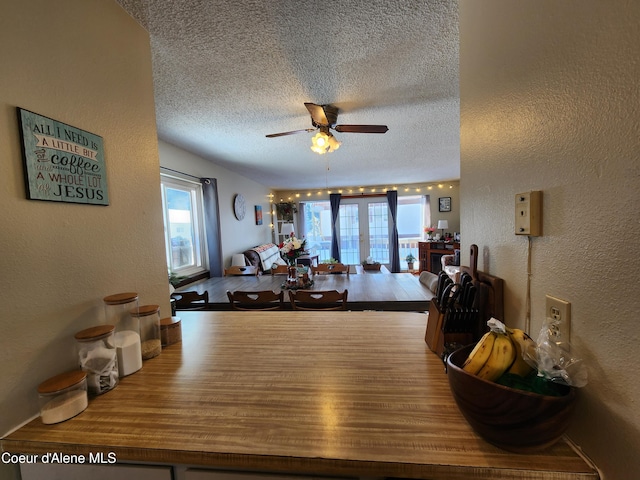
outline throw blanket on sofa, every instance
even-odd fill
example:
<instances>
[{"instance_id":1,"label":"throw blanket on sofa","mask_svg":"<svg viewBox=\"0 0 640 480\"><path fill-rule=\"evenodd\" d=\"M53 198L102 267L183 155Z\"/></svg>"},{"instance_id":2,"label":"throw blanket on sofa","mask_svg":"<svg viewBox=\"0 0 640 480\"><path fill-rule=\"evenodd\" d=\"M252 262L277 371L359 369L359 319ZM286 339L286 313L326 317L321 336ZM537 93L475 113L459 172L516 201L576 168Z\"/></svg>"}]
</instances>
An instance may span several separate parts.
<instances>
[{"instance_id":1,"label":"throw blanket on sofa","mask_svg":"<svg viewBox=\"0 0 640 480\"><path fill-rule=\"evenodd\" d=\"M277 245L272 243L268 244L264 244L257 247L250 249L258 254L260 261L261 266L263 271L270 270L274 263L281 264L285 264L284 260L280 256L279 249Z\"/></svg>"}]
</instances>

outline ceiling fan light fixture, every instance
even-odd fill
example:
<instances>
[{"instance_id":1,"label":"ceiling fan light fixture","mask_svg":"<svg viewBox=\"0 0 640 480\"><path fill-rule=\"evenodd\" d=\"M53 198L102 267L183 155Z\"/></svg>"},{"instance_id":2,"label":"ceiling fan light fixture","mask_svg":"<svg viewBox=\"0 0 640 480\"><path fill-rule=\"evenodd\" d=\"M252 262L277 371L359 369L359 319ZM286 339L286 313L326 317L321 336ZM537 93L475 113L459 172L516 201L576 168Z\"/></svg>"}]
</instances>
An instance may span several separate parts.
<instances>
[{"instance_id":1,"label":"ceiling fan light fixture","mask_svg":"<svg viewBox=\"0 0 640 480\"><path fill-rule=\"evenodd\" d=\"M338 149L341 144L331 133L321 131L312 137L312 143L311 150L315 153L321 154L330 153Z\"/></svg>"}]
</instances>

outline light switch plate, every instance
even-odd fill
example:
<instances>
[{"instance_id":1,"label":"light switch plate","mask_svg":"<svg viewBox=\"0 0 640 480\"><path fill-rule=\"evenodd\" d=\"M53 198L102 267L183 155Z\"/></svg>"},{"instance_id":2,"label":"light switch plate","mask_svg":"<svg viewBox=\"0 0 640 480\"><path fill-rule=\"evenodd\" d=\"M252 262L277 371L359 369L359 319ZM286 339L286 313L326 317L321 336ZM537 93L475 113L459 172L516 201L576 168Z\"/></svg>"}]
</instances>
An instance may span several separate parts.
<instances>
[{"instance_id":1,"label":"light switch plate","mask_svg":"<svg viewBox=\"0 0 640 480\"><path fill-rule=\"evenodd\" d=\"M529 191L531 192L520 193L515 195L515 235L542 236L542 191Z\"/></svg>"}]
</instances>

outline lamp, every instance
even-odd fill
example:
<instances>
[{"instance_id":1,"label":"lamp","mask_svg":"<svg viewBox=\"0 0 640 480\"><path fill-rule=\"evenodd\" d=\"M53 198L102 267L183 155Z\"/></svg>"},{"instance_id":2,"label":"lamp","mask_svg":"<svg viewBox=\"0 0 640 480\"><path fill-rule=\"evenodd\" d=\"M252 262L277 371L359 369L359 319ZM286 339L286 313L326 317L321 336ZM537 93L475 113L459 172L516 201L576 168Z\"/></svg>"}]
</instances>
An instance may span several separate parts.
<instances>
[{"instance_id":1,"label":"lamp","mask_svg":"<svg viewBox=\"0 0 640 480\"><path fill-rule=\"evenodd\" d=\"M442 238L444 238L444 229L448 229L449 228L448 224L448 220L438 220L437 228L442 230Z\"/></svg>"},{"instance_id":2,"label":"lamp","mask_svg":"<svg viewBox=\"0 0 640 480\"><path fill-rule=\"evenodd\" d=\"M280 233L288 237L293 235L294 233L294 225L291 223L284 223L282 226L281 232Z\"/></svg>"},{"instance_id":3,"label":"lamp","mask_svg":"<svg viewBox=\"0 0 640 480\"><path fill-rule=\"evenodd\" d=\"M317 134L312 137L312 146L310 147L313 152L320 154L330 153L338 149L341 144L329 131L327 126L326 128L321 128L321 129Z\"/></svg>"}]
</instances>

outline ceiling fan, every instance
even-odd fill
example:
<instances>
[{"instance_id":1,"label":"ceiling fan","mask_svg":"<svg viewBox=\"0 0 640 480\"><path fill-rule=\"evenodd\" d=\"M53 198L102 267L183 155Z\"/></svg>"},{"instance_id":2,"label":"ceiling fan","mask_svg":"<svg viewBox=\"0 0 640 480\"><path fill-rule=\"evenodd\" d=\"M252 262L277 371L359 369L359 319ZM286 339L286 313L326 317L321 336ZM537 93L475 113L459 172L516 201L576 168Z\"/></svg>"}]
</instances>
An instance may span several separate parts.
<instances>
[{"instance_id":1,"label":"ceiling fan","mask_svg":"<svg viewBox=\"0 0 640 480\"><path fill-rule=\"evenodd\" d=\"M322 154L332 152L340 146L341 142L337 141L329 131L331 129L343 133L384 133L388 131L387 125L337 125L338 108L332 105L319 105L308 102L304 104L311 116L312 124L314 128L310 128L278 133L266 135L267 138L272 138L306 132L320 131L312 138L312 143L311 150L317 153Z\"/></svg>"}]
</instances>

